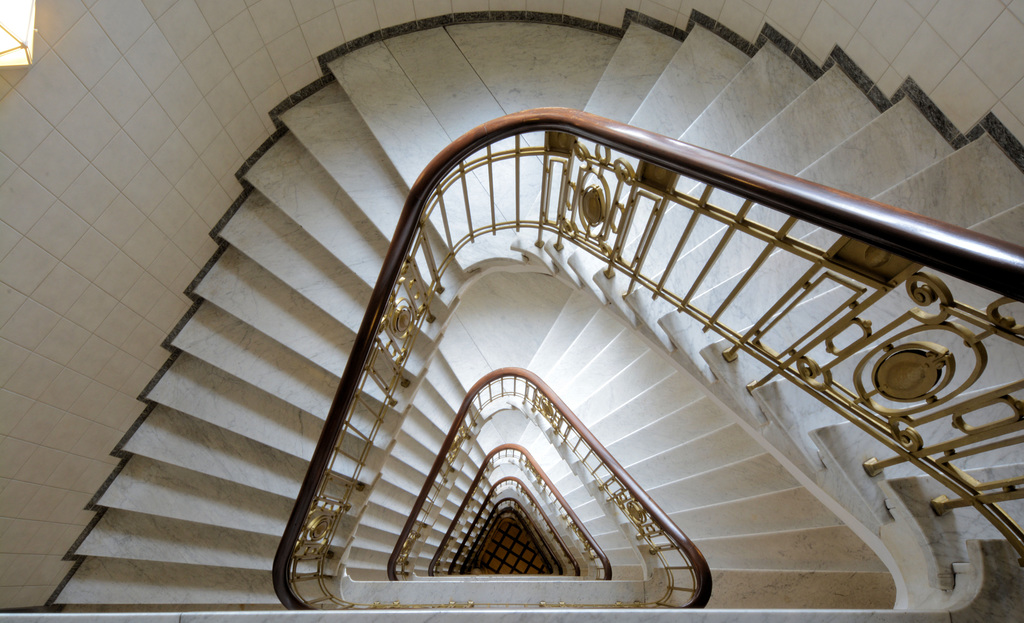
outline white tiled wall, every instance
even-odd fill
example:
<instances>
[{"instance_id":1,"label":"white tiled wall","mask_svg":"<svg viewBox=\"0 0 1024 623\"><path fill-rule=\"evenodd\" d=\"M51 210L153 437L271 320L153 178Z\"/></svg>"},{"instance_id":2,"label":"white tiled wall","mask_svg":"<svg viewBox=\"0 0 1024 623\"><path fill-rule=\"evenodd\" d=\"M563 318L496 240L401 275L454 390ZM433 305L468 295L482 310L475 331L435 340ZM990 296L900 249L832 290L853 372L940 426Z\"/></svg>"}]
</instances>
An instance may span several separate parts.
<instances>
[{"instance_id":1,"label":"white tiled wall","mask_svg":"<svg viewBox=\"0 0 1024 623\"><path fill-rule=\"evenodd\" d=\"M206 234L240 190L232 173L274 128L265 113L289 94L317 78L316 54L380 28L453 11L522 9L561 13L620 26L624 9L631 8L684 28L694 7L752 40L766 20L820 63L838 42L888 94L911 75L963 131L992 109L1018 137L1024 137L1024 0L454 0L37 0L36 63L29 69L0 69L0 517L0 608L43 604L70 564L59 560L92 515L81 509L116 462L107 453L142 409L134 398L168 355L158 345L190 303L181 293L215 247Z\"/></svg>"}]
</instances>

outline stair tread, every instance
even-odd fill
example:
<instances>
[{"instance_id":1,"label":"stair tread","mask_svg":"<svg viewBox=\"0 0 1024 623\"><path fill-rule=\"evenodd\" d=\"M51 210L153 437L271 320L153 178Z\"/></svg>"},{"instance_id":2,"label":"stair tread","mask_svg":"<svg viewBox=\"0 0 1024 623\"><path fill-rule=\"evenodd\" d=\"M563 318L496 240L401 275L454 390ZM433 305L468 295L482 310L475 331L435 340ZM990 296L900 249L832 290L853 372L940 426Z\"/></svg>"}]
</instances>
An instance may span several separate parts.
<instances>
[{"instance_id":1,"label":"stair tread","mask_svg":"<svg viewBox=\"0 0 1024 623\"><path fill-rule=\"evenodd\" d=\"M313 416L252 385L186 353L182 353L147 396L147 398L229 430L297 457L308 458L312 454L322 422Z\"/></svg>"},{"instance_id":2,"label":"stair tread","mask_svg":"<svg viewBox=\"0 0 1024 623\"><path fill-rule=\"evenodd\" d=\"M446 28L469 62L506 113L544 106L554 106L583 109L618 43L616 38L584 30L543 24L519 22L512 24L485 23L452 25Z\"/></svg>"},{"instance_id":3,"label":"stair tread","mask_svg":"<svg viewBox=\"0 0 1024 623\"><path fill-rule=\"evenodd\" d=\"M731 154L811 85L812 79L801 69L773 45L765 45L680 136L680 140L721 153Z\"/></svg>"},{"instance_id":4,"label":"stair tread","mask_svg":"<svg viewBox=\"0 0 1024 623\"><path fill-rule=\"evenodd\" d=\"M275 207L258 192L254 191L221 232L221 236L244 254L351 329L357 330L365 310L364 301L369 297L371 288L289 217Z\"/></svg>"},{"instance_id":5,"label":"stair tread","mask_svg":"<svg viewBox=\"0 0 1024 623\"><path fill-rule=\"evenodd\" d=\"M293 497L297 494L307 467L303 460L214 425L162 406L157 406L149 415L124 446L125 450L132 453L287 497Z\"/></svg>"},{"instance_id":6,"label":"stair tread","mask_svg":"<svg viewBox=\"0 0 1024 623\"><path fill-rule=\"evenodd\" d=\"M345 192L366 215L383 236L390 237L397 223L408 187L399 174L348 96L338 83L331 83L282 114L281 119Z\"/></svg>"},{"instance_id":7,"label":"stair tread","mask_svg":"<svg viewBox=\"0 0 1024 623\"><path fill-rule=\"evenodd\" d=\"M632 125L671 137L679 137L705 109L750 59L747 55L699 25L695 25L629 122Z\"/></svg>"},{"instance_id":8,"label":"stair tread","mask_svg":"<svg viewBox=\"0 0 1024 623\"><path fill-rule=\"evenodd\" d=\"M644 97L652 88L681 45L680 41L632 21L628 27L622 40L616 47L612 56L584 109L588 112L627 123L643 102Z\"/></svg>"},{"instance_id":9,"label":"stair tread","mask_svg":"<svg viewBox=\"0 0 1024 623\"><path fill-rule=\"evenodd\" d=\"M342 374L354 336L354 332L308 301L256 263L232 248L228 248L195 289L195 293L265 334L337 376Z\"/></svg>"},{"instance_id":10,"label":"stair tread","mask_svg":"<svg viewBox=\"0 0 1024 623\"><path fill-rule=\"evenodd\" d=\"M109 508L75 553L81 555L220 567L269 570L279 541L279 537L243 531L227 527L206 525L164 517Z\"/></svg>"},{"instance_id":11,"label":"stair tread","mask_svg":"<svg viewBox=\"0 0 1024 623\"><path fill-rule=\"evenodd\" d=\"M314 365L275 341L206 302L173 340L173 345L233 374L271 393L320 418L326 417L338 381L337 377Z\"/></svg>"}]
</instances>

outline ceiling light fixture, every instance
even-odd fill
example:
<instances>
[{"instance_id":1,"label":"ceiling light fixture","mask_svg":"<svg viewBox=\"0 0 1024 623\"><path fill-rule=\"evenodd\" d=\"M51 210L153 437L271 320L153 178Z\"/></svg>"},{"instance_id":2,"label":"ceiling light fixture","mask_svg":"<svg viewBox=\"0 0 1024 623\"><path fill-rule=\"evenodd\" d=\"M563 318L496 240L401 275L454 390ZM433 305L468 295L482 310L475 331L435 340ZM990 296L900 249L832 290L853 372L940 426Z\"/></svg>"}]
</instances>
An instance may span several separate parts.
<instances>
[{"instance_id":1,"label":"ceiling light fixture","mask_svg":"<svg viewBox=\"0 0 1024 623\"><path fill-rule=\"evenodd\" d=\"M35 14L35 0L1 0L0 5L0 66L11 66L30 65L32 61L32 52Z\"/></svg>"}]
</instances>

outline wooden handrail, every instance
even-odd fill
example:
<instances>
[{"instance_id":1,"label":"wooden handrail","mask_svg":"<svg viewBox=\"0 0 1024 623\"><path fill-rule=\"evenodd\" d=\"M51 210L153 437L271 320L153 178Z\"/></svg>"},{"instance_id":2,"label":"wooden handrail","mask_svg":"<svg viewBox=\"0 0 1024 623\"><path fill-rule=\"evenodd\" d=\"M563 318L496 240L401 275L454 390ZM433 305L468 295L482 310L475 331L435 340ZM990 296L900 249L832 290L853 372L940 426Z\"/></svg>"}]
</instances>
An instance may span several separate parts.
<instances>
[{"instance_id":1,"label":"wooden handrail","mask_svg":"<svg viewBox=\"0 0 1024 623\"><path fill-rule=\"evenodd\" d=\"M493 143L518 134L541 131L564 132L614 148L620 152L739 195L786 214L864 242L1019 301L1024 301L1024 248L933 219L830 188L584 112L559 108L541 108L520 112L487 122L459 137L433 158L410 189L332 404L274 559L272 575L275 591L286 609L310 608L294 594L289 578L293 553L353 401L401 267L415 239L424 208L439 182L471 154Z\"/></svg>"},{"instance_id":2,"label":"wooden handrail","mask_svg":"<svg viewBox=\"0 0 1024 623\"><path fill-rule=\"evenodd\" d=\"M502 444L491 450L482 462L474 479L467 490L467 494L452 520L447 531L432 559L428 568L428 575L433 576L435 567L441 555L443 549L449 540L454 529L465 509L471 500L472 494L478 486L489 463L496 454L508 450L518 451L524 455L538 473L542 471L534 461L532 456L517 444ZM580 567L566 546L563 540L543 510L530 493L526 491L552 533L560 547L574 568L576 577L580 575ZM556 493L559 500L563 499L552 484L551 490Z\"/></svg>"}]
</instances>

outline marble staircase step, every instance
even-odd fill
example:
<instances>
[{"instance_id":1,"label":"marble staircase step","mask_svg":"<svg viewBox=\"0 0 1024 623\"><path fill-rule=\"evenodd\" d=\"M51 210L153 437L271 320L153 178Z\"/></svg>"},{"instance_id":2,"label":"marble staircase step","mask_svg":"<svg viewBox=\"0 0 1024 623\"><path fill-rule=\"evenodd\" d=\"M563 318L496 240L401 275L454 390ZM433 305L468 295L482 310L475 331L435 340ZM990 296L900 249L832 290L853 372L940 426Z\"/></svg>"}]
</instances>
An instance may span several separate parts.
<instances>
[{"instance_id":1,"label":"marble staircase step","mask_svg":"<svg viewBox=\"0 0 1024 623\"><path fill-rule=\"evenodd\" d=\"M765 45L744 67L680 136L680 140L721 153L731 154L809 87L813 81L808 75L773 45Z\"/></svg>"},{"instance_id":2,"label":"marble staircase step","mask_svg":"<svg viewBox=\"0 0 1024 623\"><path fill-rule=\"evenodd\" d=\"M147 398L225 429L299 458L306 460L311 456L323 422L310 414L246 382L186 353L182 353L148 394Z\"/></svg>"},{"instance_id":3,"label":"marble staircase step","mask_svg":"<svg viewBox=\"0 0 1024 623\"><path fill-rule=\"evenodd\" d=\"M408 187L339 83L331 83L283 113L280 119L368 218L384 238L390 239L395 228L408 191Z\"/></svg>"},{"instance_id":4,"label":"marble staircase step","mask_svg":"<svg viewBox=\"0 0 1024 623\"><path fill-rule=\"evenodd\" d=\"M747 535L708 538L694 537L695 542L704 554L712 568L745 569L780 569L814 571L820 570L870 572L885 572L885 567L868 547L847 526L839 525Z\"/></svg>"},{"instance_id":5,"label":"marble staircase step","mask_svg":"<svg viewBox=\"0 0 1024 623\"><path fill-rule=\"evenodd\" d=\"M676 479L655 487L646 488L656 498L666 512L672 513L745 498L769 492L793 488L799 484L770 454L760 453L751 457L740 459L720 466L710 466L705 470Z\"/></svg>"},{"instance_id":6,"label":"marble staircase step","mask_svg":"<svg viewBox=\"0 0 1024 623\"><path fill-rule=\"evenodd\" d=\"M377 230L369 219L293 135L285 133L246 174L245 178L278 208L299 224L323 246L336 256L367 285L375 284L389 239Z\"/></svg>"},{"instance_id":7,"label":"marble staircase step","mask_svg":"<svg viewBox=\"0 0 1024 623\"><path fill-rule=\"evenodd\" d=\"M364 282L318 242L304 229L259 193L254 191L219 234L234 247L353 331L358 331L372 287Z\"/></svg>"},{"instance_id":8,"label":"marble staircase step","mask_svg":"<svg viewBox=\"0 0 1024 623\"><path fill-rule=\"evenodd\" d=\"M703 398L704 394L697 384L684 377L681 373L677 372L670 376L646 387L639 386L636 394L588 426L599 439L614 440L625 436L637 428L642 427Z\"/></svg>"},{"instance_id":9,"label":"marble staircase step","mask_svg":"<svg viewBox=\"0 0 1024 623\"><path fill-rule=\"evenodd\" d=\"M108 558L88 557L58 598L57 603L92 604L162 604L176 606L175 610L195 604L259 604L264 608L274 609L280 606L273 589L269 570L259 570L209 567L200 565Z\"/></svg>"},{"instance_id":10,"label":"marble staircase step","mask_svg":"<svg viewBox=\"0 0 1024 623\"><path fill-rule=\"evenodd\" d=\"M227 526L211 526L154 515L110 508L74 553L78 555L207 566L212 567L262 570L269 571L280 537L243 531Z\"/></svg>"},{"instance_id":11,"label":"marble staircase step","mask_svg":"<svg viewBox=\"0 0 1024 623\"><path fill-rule=\"evenodd\" d=\"M733 153L734 157L795 175L877 117L879 112L839 67L834 66L796 98Z\"/></svg>"},{"instance_id":12,"label":"marble staircase step","mask_svg":"<svg viewBox=\"0 0 1024 623\"><path fill-rule=\"evenodd\" d=\"M860 196L871 198L949 155L953 150L909 100L905 98L800 172L800 177Z\"/></svg>"},{"instance_id":13,"label":"marble staircase step","mask_svg":"<svg viewBox=\"0 0 1024 623\"><path fill-rule=\"evenodd\" d=\"M695 25L628 123L669 137L679 137L705 109L750 59L745 54L702 27Z\"/></svg>"},{"instance_id":14,"label":"marble staircase step","mask_svg":"<svg viewBox=\"0 0 1024 623\"><path fill-rule=\"evenodd\" d=\"M293 501L288 498L136 455L127 464L97 502L101 506L167 517L217 526L229 525L237 529L274 536L281 534Z\"/></svg>"},{"instance_id":15,"label":"marble staircase step","mask_svg":"<svg viewBox=\"0 0 1024 623\"><path fill-rule=\"evenodd\" d=\"M693 538L725 537L762 532L766 533L840 525L840 520L823 506L819 500L802 487L796 487L706 506L672 514L672 520Z\"/></svg>"},{"instance_id":16,"label":"marble staircase step","mask_svg":"<svg viewBox=\"0 0 1024 623\"><path fill-rule=\"evenodd\" d=\"M355 333L307 300L256 263L229 247L194 290L198 295L296 352L310 361L340 377L344 369Z\"/></svg>"},{"instance_id":17,"label":"marble staircase step","mask_svg":"<svg viewBox=\"0 0 1024 623\"><path fill-rule=\"evenodd\" d=\"M174 339L172 345L237 376L320 418L326 417L338 380L336 376L314 364L267 336L209 303L204 303Z\"/></svg>"},{"instance_id":18,"label":"marble staircase step","mask_svg":"<svg viewBox=\"0 0 1024 623\"><path fill-rule=\"evenodd\" d=\"M474 70L506 113L544 106L554 106L583 109L619 43L619 39L585 30L524 22L515 24L478 23L453 25L446 28Z\"/></svg>"},{"instance_id":19,"label":"marble staircase step","mask_svg":"<svg viewBox=\"0 0 1024 623\"><path fill-rule=\"evenodd\" d=\"M157 406L123 447L126 451L226 480L286 497L293 497L297 494L308 465L301 459L201 420L162 406Z\"/></svg>"},{"instance_id":20,"label":"marble staircase step","mask_svg":"<svg viewBox=\"0 0 1024 623\"><path fill-rule=\"evenodd\" d=\"M584 109L588 112L619 121L627 123L643 102L644 97L652 88L681 45L678 40L633 22L627 27L626 32L613 54Z\"/></svg>"},{"instance_id":21,"label":"marble staircase step","mask_svg":"<svg viewBox=\"0 0 1024 623\"><path fill-rule=\"evenodd\" d=\"M712 572L714 591L707 608L774 610L786 610L795 608L828 609L890 609L895 601L895 588L890 575L885 572L873 573L842 571L819 571L749 570L717 569Z\"/></svg>"},{"instance_id":22,"label":"marble staircase step","mask_svg":"<svg viewBox=\"0 0 1024 623\"><path fill-rule=\"evenodd\" d=\"M727 425L729 420L719 407L709 399L703 398L681 408L677 411L666 415L646 426L639 426L629 435L612 440L605 444L619 462L624 465L632 465L650 456L669 450Z\"/></svg>"}]
</instances>

